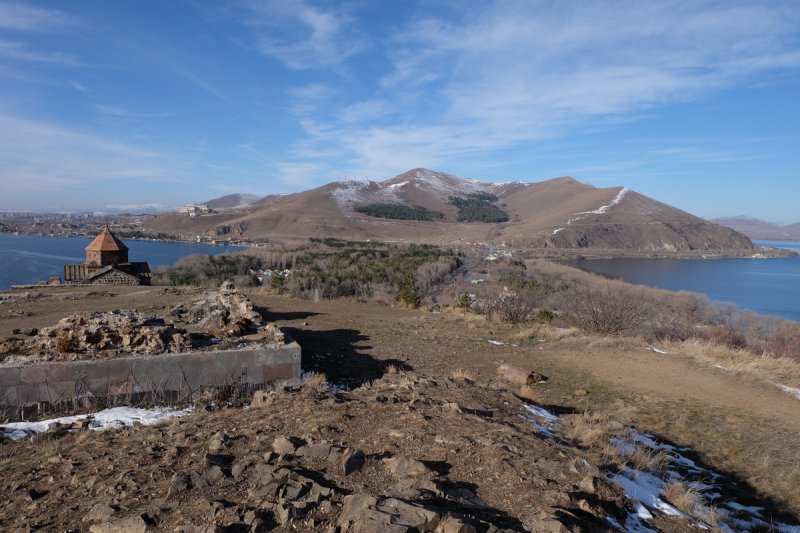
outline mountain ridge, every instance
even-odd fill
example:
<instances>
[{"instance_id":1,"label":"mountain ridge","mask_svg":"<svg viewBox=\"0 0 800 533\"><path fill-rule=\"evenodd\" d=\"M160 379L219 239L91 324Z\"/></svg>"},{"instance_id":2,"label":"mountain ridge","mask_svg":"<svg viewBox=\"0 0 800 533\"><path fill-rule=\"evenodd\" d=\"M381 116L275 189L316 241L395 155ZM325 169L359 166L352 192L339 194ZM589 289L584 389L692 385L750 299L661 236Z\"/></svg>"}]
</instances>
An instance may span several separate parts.
<instances>
[{"instance_id":1,"label":"mountain ridge","mask_svg":"<svg viewBox=\"0 0 800 533\"><path fill-rule=\"evenodd\" d=\"M233 236L260 239L325 237L365 240L447 243L502 243L539 251L567 250L588 252L614 250L651 254L701 254L705 252L744 256L756 253L756 249L748 237L623 187L597 188L567 176L536 182L513 181L497 183L461 178L452 174L421 168L415 168L384 181L345 181L333 182L308 190L280 197L263 205L255 205L210 217L198 217L190 221L177 215L167 215L148 220L144 226L151 231L175 234L195 233L215 237ZM425 209L442 215L433 220L399 220L378 217L356 211L360 206L391 204ZM478 209L493 209L507 214L508 221L499 223L464 221L460 208L465 202Z\"/></svg>"},{"instance_id":2,"label":"mountain ridge","mask_svg":"<svg viewBox=\"0 0 800 533\"><path fill-rule=\"evenodd\" d=\"M738 216L721 217L710 220L713 222L725 226L746 235L752 239L763 240L792 241L800 241L800 222L792 224L784 224L776 223L753 217L740 215Z\"/></svg>"}]
</instances>

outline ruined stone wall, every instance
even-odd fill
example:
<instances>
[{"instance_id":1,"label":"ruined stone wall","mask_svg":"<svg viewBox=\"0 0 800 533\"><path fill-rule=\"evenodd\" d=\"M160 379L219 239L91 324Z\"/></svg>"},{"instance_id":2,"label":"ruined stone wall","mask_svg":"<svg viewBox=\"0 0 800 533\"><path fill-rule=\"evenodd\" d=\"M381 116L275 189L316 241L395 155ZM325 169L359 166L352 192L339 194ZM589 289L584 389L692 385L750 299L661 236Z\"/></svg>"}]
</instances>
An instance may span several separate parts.
<instances>
[{"instance_id":1,"label":"ruined stone wall","mask_svg":"<svg viewBox=\"0 0 800 533\"><path fill-rule=\"evenodd\" d=\"M299 380L300 374L301 346L294 342L284 345L259 345L233 350L213 352L194 352L157 356L46 363L33 365L0 367L0 418L14 420L25 419L50 411L60 411L119 403L165 403L189 401L205 390L219 388L231 388L241 393L251 392L270 383Z\"/></svg>"},{"instance_id":2,"label":"ruined stone wall","mask_svg":"<svg viewBox=\"0 0 800 533\"><path fill-rule=\"evenodd\" d=\"M140 285L141 281L137 277L115 270L114 270L102 275L96 279L92 280L92 284L107 285Z\"/></svg>"}]
</instances>

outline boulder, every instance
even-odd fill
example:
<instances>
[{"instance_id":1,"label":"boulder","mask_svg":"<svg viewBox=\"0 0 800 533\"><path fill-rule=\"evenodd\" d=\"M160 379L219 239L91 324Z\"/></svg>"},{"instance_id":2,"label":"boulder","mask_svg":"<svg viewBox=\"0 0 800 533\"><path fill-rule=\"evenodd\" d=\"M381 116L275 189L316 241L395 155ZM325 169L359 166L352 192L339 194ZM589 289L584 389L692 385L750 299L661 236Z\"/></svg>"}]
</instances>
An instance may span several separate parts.
<instances>
[{"instance_id":1,"label":"boulder","mask_svg":"<svg viewBox=\"0 0 800 533\"><path fill-rule=\"evenodd\" d=\"M498 367L497 372L500 379L521 385L530 385L548 380L545 376L536 372L528 370L518 366L507 363L503 363Z\"/></svg>"}]
</instances>

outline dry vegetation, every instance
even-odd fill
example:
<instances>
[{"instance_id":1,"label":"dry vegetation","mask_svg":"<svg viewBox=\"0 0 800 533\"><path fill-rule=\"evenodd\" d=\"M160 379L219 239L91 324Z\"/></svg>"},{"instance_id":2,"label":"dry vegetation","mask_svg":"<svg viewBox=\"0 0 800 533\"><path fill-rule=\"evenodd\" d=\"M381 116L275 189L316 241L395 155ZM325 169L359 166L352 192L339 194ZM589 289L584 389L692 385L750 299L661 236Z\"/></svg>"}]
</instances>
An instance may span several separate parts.
<instances>
[{"instance_id":1,"label":"dry vegetation","mask_svg":"<svg viewBox=\"0 0 800 533\"><path fill-rule=\"evenodd\" d=\"M155 283L215 285L227 278L243 286L262 285L275 292L312 300L348 298L436 310L445 308L482 315L496 322L525 326L521 337L555 340L578 335L595 336L593 348L607 348L633 343L657 344L663 349L687 352L706 364L718 365L735 374L800 386L800 323L744 312L730 305L710 303L702 294L659 290L606 279L564 265L540 259L485 261L486 252L479 248L459 252L426 245L397 246L373 242L355 242L332 239L311 239L308 243L280 249L251 249L244 253L206 257L196 256L184 259L175 267L157 272ZM471 278L481 280L477 287L470 284Z\"/></svg>"}]
</instances>

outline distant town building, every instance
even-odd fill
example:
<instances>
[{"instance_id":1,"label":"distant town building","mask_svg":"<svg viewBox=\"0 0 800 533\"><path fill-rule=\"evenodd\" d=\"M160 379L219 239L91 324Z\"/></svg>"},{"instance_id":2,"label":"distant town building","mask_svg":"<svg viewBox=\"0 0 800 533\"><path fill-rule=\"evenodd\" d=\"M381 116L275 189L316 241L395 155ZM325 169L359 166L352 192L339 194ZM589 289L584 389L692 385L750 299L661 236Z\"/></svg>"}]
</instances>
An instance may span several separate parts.
<instances>
[{"instance_id":1,"label":"distant town building","mask_svg":"<svg viewBox=\"0 0 800 533\"><path fill-rule=\"evenodd\" d=\"M179 209L179 213L188 215L188 216L193 218L198 216L210 214L214 212L208 205L200 204L193 204L184 206Z\"/></svg>"},{"instance_id":2,"label":"distant town building","mask_svg":"<svg viewBox=\"0 0 800 533\"><path fill-rule=\"evenodd\" d=\"M101 232L86 248L86 263L80 264L64 265L64 279L66 284L140 285L149 285L151 274L148 262L129 262L128 254L129 248L111 232L110 228L106 225Z\"/></svg>"}]
</instances>

